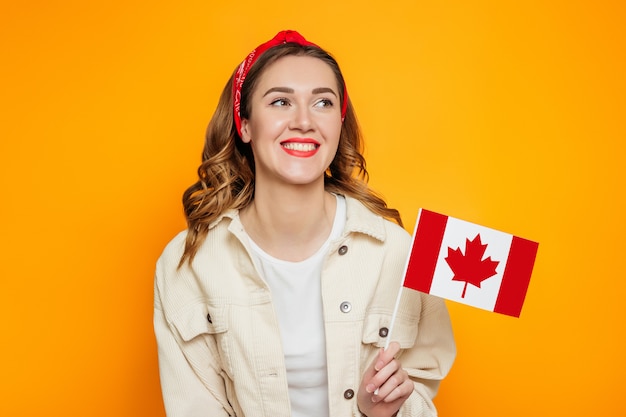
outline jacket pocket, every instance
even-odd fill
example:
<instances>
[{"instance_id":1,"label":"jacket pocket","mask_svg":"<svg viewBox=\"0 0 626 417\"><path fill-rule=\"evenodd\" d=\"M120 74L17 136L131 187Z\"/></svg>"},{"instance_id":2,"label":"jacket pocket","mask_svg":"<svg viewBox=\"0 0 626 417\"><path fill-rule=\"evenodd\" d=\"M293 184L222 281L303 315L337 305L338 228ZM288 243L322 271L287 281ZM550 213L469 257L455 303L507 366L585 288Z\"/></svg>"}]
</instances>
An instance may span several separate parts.
<instances>
[{"instance_id":1,"label":"jacket pocket","mask_svg":"<svg viewBox=\"0 0 626 417\"><path fill-rule=\"evenodd\" d=\"M229 346L229 305L212 306L205 301L200 301L187 307L172 316L171 322L182 339L181 349L189 362L195 368L197 373L201 375L210 367L219 373L225 372L232 377L232 369L231 352Z\"/></svg>"},{"instance_id":2,"label":"jacket pocket","mask_svg":"<svg viewBox=\"0 0 626 417\"><path fill-rule=\"evenodd\" d=\"M228 322L227 307L223 306L213 307L204 302L199 302L184 309L173 316L171 320L174 326L183 340L187 342L202 334L215 335L227 332L228 328Z\"/></svg>"},{"instance_id":3,"label":"jacket pocket","mask_svg":"<svg viewBox=\"0 0 626 417\"><path fill-rule=\"evenodd\" d=\"M172 316L170 320L171 324L176 330L180 337L180 348L187 361L201 381L205 384L208 390L230 415L234 415L227 391L218 388L229 378L231 361L228 347L229 309L228 305L214 306L210 305L205 301L199 300L194 304L187 306Z\"/></svg>"},{"instance_id":4,"label":"jacket pocket","mask_svg":"<svg viewBox=\"0 0 626 417\"><path fill-rule=\"evenodd\" d=\"M384 312L367 314L364 320L363 335L362 340L364 344L371 344L377 347L384 347L388 338L392 341L398 342L403 350L413 347L417 337L419 320L419 313L412 316L397 316L392 329L391 324L392 314Z\"/></svg>"}]
</instances>

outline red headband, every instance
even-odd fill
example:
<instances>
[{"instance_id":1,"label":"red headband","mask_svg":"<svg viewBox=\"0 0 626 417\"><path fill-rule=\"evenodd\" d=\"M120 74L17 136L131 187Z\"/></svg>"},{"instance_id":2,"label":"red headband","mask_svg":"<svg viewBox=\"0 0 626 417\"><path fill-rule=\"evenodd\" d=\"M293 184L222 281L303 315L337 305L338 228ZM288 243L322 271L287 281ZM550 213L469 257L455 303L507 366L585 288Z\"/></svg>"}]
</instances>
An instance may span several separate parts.
<instances>
[{"instance_id":1,"label":"red headband","mask_svg":"<svg viewBox=\"0 0 626 417\"><path fill-rule=\"evenodd\" d=\"M319 48L316 44L308 41L296 31L286 30L280 32L272 39L254 49L240 65L235 74L233 82L233 96L234 116L237 132L241 137L241 117L240 113L241 95L241 90L246 77L251 67L262 54L269 49L276 46L287 43L295 43L304 46L311 46ZM348 99L346 86L344 82L343 100L341 112L342 121L344 120L347 108Z\"/></svg>"}]
</instances>

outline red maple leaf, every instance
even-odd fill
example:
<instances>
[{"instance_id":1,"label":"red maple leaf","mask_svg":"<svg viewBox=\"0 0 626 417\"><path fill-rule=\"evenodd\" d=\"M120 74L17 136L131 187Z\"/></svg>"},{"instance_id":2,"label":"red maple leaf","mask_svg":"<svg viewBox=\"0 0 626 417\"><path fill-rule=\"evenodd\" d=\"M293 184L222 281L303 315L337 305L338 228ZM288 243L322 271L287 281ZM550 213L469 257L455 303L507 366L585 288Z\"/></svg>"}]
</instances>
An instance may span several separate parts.
<instances>
[{"instance_id":1,"label":"red maple leaf","mask_svg":"<svg viewBox=\"0 0 626 417\"><path fill-rule=\"evenodd\" d=\"M445 259L452 270L454 274L452 280L465 282L462 297L464 299L468 283L480 288L481 282L497 274L495 269L500 262L494 261L490 258L482 259L488 244L482 244L479 233L472 241L466 238L465 256L459 248L455 249L448 247L448 255Z\"/></svg>"}]
</instances>

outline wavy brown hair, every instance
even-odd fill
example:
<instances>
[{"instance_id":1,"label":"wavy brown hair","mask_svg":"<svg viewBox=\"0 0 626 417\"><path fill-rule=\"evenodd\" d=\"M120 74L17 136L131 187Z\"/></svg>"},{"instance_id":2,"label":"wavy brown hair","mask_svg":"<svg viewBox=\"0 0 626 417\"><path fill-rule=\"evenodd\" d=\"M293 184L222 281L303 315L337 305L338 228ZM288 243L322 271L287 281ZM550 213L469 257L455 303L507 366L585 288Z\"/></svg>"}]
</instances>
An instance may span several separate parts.
<instances>
[{"instance_id":1,"label":"wavy brown hair","mask_svg":"<svg viewBox=\"0 0 626 417\"><path fill-rule=\"evenodd\" d=\"M207 130L201 164L198 169L198 180L183 193L183 203L188 229L184 251L179 266L192 261L205 238L212 223L228 209L243 209L254 199L255 168L251 147L241 140L234 124L232 88L234 71L223 90ZM369 178L363 153L363 137L349 97L346 113L342 126L337 153L325 174L325 187L327 191L355 198L376 214L403 225L399 212L387 206L384 200L367 185ZM320 48L292 43L286 43L267 50L251 67L242 87L241 98L241 119L248 118L251 111L251 96L265 69L280 58L292 55L318 58L327 63L335 73L341 104L344 100L344 80L338 64L332 56Z\"/></svg>"}]
</instances>

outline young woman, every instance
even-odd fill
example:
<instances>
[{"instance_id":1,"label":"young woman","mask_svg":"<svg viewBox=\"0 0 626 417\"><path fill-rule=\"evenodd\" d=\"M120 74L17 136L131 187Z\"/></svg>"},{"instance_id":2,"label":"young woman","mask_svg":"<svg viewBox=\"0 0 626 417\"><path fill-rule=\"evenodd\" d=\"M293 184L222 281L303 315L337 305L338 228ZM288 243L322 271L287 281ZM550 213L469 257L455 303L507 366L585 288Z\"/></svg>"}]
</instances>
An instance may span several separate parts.
<instances>
[{"instance_id":1,"label":"young woman","mask_svg":"<svg viewBox=\"0 0 626 417\"><path fill-rule=\"evenodd\" d=\"M443 300L413 291L404 291L391 336L388 331L412 237L401 227L400 215L368 188L361 134L338 64L329 54L294 31L284 31L249 54L228 81L208 128L198 180L182 196L189 228L169 242L156 266L154 321L164 402L168 416L253 417L436 416L432 399L455 358L455 347L447 311ZM394 340L383 350L388 335Z\"/></svg>"}]
</instances>

